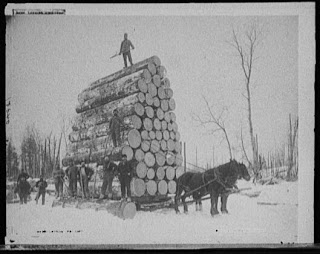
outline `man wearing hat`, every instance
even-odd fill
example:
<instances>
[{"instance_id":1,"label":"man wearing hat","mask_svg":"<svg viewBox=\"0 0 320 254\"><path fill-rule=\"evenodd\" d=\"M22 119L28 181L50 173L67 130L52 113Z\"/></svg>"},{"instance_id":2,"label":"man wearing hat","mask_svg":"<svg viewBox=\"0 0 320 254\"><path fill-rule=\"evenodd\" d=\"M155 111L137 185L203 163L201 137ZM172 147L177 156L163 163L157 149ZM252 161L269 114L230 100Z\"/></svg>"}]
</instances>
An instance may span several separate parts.
<instances>
[{"instance_id":1,"label":"man wearing hat","mask_svg":"<svg viewBox=\"0 0 320 254\"><path fill-rule=\"evenodd\" d=\"M122 160L119 164L118 167L119 175L119 179L121 186L121 193L122 199L125 199L127 194L127 198L129 202L130 201L131 195L130 187L130 183L132 175L132 168L130 163L127 159L127 155L125 154L122 155Z\"/></svg>"},{"instance_id":2,"label":"man wearing hat","mask_svg":"<svg viewBox=\"0 0 320 254\"><path fill-rule=\"evenodd\" d=\"M79 169L80 183L80 185L82 189L84 198L89 198L89 191L88 184L93 174L94 173L92 169L86 166L84 161L82 161L82 162Z\"/></svg>"},{"instance_id":3,"label":"man wearing hat","mask_svg":"<svg viewBox=\"0 0 320 254\"><path fill-rule=\"evenodd\" d=\"M127 68L127 58L128 56L131 66L133 65L132 60L130 49L130 46L133 50L134 48L134 47L130 40L128 40L128 36L126 32L124 35L124 39L121 44L119 55L122 54L123 54L124 63L125 67L123 68Z\"/></svg>"},{"instance_id":4,"label":"man wearing hat","mask_svg":"<svg viewBox=\"0 0 320 254\"><path fill-rule=\"evenodd\" d=\"M42 197L42 205L46 204L45 203L45 197L47 185L47 182L44 180L42 176L40 176L40 180L38 182L37 180L36 186L38 189L38 190L35 200L36 200L36 204L38 204L38 199L39 199L41 195Z\"/></svg>"},{"instance_id":5,"label":"man wearing hat","mask_svg":"<svg viewBox=\"0 0 320 254\"><path fill-rule=\"evenodd\" d=\"M110 131L114 147L120 146L121 145L120 134L120 126L122 126L122 121L120 117L118 116L118 112L116 108L113 112L113 116L110 121L109 126Z\"/></svg>"},{"instance_id":6,"label":"man wearing hat","mask_svg":"<svg viewBox=\"0 0 320 254\"><path fill-rule=\"evenodd\" d=\"M66 170L66 176L68 177L69 181L69 189L71 193L70 193L73 198L77 193L77 182L78 170L76 166L75 166L73 161L71 160L69 165L70 165Z\"/></svg>"},{"instance_id":7,"label":"man wearing hat","mask_svg":"<svg viewBox=\"0 0 320 254\"><path fill-rule=\"evenodd\" d=\"M65 175L63 170L64 169L60 168L59 164L57 164L55 169L52 174L54 179L56 194L56 198L62 198L63 196L63 179Z\"/></svg>"},{"instance_id":8,"label":"man wearing hat","mask_svg":"<svg viewBox=\"0 0 320 254\"><path fill-rule=\"evenodd\" d=\"M117 165L110 160L109 156L105 156L103 164L103 183L101 189L100 199L102 199L106 196L105 195L107 189L108 197L111 198L112 196L112 184L114 176L117 170Z\"/></svg>"}]
</instances>

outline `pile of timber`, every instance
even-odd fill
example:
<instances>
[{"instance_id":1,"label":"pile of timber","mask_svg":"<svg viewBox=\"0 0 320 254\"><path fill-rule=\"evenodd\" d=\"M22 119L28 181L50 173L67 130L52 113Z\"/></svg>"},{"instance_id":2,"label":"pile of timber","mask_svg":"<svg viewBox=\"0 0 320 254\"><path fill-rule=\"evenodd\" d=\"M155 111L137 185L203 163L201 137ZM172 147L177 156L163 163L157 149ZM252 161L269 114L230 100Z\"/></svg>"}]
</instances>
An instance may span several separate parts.
<instances>
[{"instance_id":1,"label":"pile of timber","mask_svg":"<svg viewBox=\"0 0 320 254\"><path fill-rule=\"evenodd\" d=\"M69 143L66 156L62 161L63 166L68 166L71 160L77 165L83 161L94 163L100 162L105 155L109 155L113 161L119 161L122 154L126 154L128 159L134 161L134 176L131 182L131 191L133 197L154 197L165 196L176 193L176 179L183 173L180 136L174 111L176 106L169 80L166 75L166 70L157 56L153 56L108 76L96 81L90 85L78 95L78 104L76 108L77 115L74 119L73 131L69 135ZM113 115L114 108L118 110L118 114L124 123L121 129L121 146L114 148L109 130L109 122Z\"/></svg>"}]
</instances>

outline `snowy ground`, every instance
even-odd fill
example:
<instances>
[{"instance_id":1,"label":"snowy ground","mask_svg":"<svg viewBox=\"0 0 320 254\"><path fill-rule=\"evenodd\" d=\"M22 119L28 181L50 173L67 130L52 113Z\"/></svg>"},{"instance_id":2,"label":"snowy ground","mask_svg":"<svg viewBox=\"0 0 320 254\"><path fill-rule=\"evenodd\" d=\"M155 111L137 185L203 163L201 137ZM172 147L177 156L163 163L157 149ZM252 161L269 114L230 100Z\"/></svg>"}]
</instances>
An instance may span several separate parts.
<instances>
[{"instance_id":1,"label":"snowy ground","mask_svg":"<svg viewBox=\"0 0 320 254\"><path fill-rule=\"evenodd\" d=\"M103 210L97 211L90 209L65 208L59 207L51 208L54 197L47 195L45 206L35 204L34 197L27 205L7 204L7 231L6 244L234 244L256 244L261 243L284 244L297 242L298 182L282 182L276 185L263 186L259 185L255 186L251 183L239 181L238 188L251 187L247 194L260 193L258 197L249 197L245 195L234 194L229 197L228 207L229 215L218 215L212 218L210 214L210 200L204 201L202 212L196 212L194 204L189 205L189 214L176 214L172 209L163 209L152 212L139 211L133 219L123 220Z\"/></svg>"}]
</instances>

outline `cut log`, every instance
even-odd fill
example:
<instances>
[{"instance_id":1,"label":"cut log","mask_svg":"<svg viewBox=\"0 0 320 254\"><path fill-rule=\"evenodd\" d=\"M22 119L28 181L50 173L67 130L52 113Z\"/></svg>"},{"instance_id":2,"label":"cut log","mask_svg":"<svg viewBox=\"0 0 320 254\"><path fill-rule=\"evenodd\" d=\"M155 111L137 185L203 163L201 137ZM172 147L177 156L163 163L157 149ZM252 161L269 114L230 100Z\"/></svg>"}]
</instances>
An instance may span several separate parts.
<instances>
[{"instance_id":1,"label":"cut log","mask_svg":"<svg viewBox=\"0 0 320 254\"><path fill-rule=\"evenodd\" d=\"M153 106L157 108L160 107L160 102L159 98L155 96L154 98L153 96Z\"/></svg>"},{"instance_id":2,"label":"cut log","mask_svg":"<svg viewBox=\"0 0 320 254\"><path fill-rule=\"evenodd\" d=\"M140 117L136 115L133 115L131 118L132 123L134 128L139 130L142 126L142 122Z\"/></svg>"},{"instance_id":3,"label":"cut log","mask_svg":"<svg viewBox=\"0 0 320 254\"><path fill-rule=\"evenodd\" d=\"M153 98L149 92L147 93L146 94L146 102L148 106L152 106L154 101Z\"/></svg>"},{"instance_id":4,"label":"cut log","mask_svg":"<svg viewBox=\"0 0 320 254\"><path fill-rule=\"evenodd\" d=\"M150 131L152 130L153 126L152 120L149 118L145 118L143 121L143 123L145 130Z\"/></svg>"},{"instance_id":5,"label":"cut log","mask_svg":"<svg viewBox=\"0 0 320 254\"><path fill-rule=\"evenodd\" d=\"M150 153L152 152L147 152L145 155L145 156L144 160L147 166L149 167L153 167L155 164L155 158L154 154Z\"/></svg>"},{"instance_id":6,"label":"cut log","mask_svg":"<svg viewBox=\"0 0 320 254\"><path fill-rule=\"evenodd\" d=\"M160 104L162 105L160 105L162 110L165 112L169 110L169 107L168 100L165 99L161 100Z\"/></svg>"},{"instance_id":7,"label":"cut log","mask_svg":"<svg viewBox=\"0 0 320 254\"><path fill-rule=\"evenodd\" d=\"M162 80L166 75L166 70L164 66L158 66L157 69L157 73L160 77Z\"/></svg>"},{"instance_id":8,"label":"cut log","mask_svg":"<svg viewBox=\"0 0 320 254\"><path fill-rule=\"evenodd\" d=\"M145 81L145 79L140 79L138 82L138 86L139 90L143 93L146 93L148 91L148 87Z\"/></svg>"},{"instance_id":9,"label":"cut log","mask_svg":"<svg viewBox=\"0 0 320 254\"><path fill-rule=\"evenodd\" d=\"M169 99L173 97L173 90L170 88L165 88L164 91L165 89L166 99Z\"/></svg>"},{"instance_id":10,"label":"cut log","mask_svg":"<svg viewBox=\"0 0 320 254\"><path fill-rule=\"evenodd\" d=\"M179 154L179 153L175 155L175 163L177 166L181 166L183 162L183 158L181 154Z\"/></svg>"},{"instance_id":11,"label":"cut log","mask_svg":"<svg viewBox=\"0 0 320 254\"><path fill-rule=\"evenodd\" d=\"M178 141L180 140L180 134L177 130L175 133L175 140Z\"/></svg>"},{"instance_id":12,"label":"cut log","mask_svg":"<svg viewBox=\"0 0 320 254\"><path fill-rule=\"evenodd\" d=\"M145 98L145 94L142 92L141 91L138 95L139 103L143 104L144 103L146 99Z\"/></svg>"},{"instance_id":13,"label":"cut log","mask_svg":"<svg viewBox=\"0 0 320 254\"><path fill-rule=\"evenodd\" d=\"M145 109L146 114L148 117L148 118L152 119L154 116L154 109L150 106L146 106Z\"/></svg>"},{"instance_id":14,"label":"cut log","mask_svg":"<svg viewBox=\"0 0 320 254\"><path fill-rule=\"evenodd\" d=\"M176 188L177 186L176 181L172 180L171 179L168 183L168 192L171 194L175 194L176 192Z\"/></svg>"},{"instance_id":15,"label":"cut log","mask_svg":"<svg viewBox=\"0 0 320 254\"><path fill-rule=\"evenodd\" d=\"M157 94L157 88L151 81L148 85L148 93L153 97L155 97Z\"/></svg>"},{"instance_id":16,"label":"cut log","mask_svg":"<svg viewBox=\"0 0 320 254\"><path fill-rule=\"evenodd\" d=\"M161 85L161 80L160 75L157 75L157 74L153 76L152 79L153 84L157 87L160 87Z\"/></svg>"},{"instance_id":17,"label":"cut log","mask_svg":"<svg viewBox=\"0 0 320 254\"><path fill-rule=\"evenodd\" d=\"M141 179L145 178L147 174L147 170L148 170L146 165L145 163L141 161L141 163L140 161L136 167L136 172L137 176Z\"/></svg>"},{"instance_id":18,"label":"cut log","mask_svg":"<svg viewBox=\"0 0 320 254\"><path fill-rule=\"evenodd\" d=\"M125 154L127 156L127 160L130 161L133 157L133 151L131 147L129 146L124 146L122 149L122 154Z\"/></svg>"},{"instance_id":19,"label":"cut log","mask_svg":"<svg viewBox=\"0 0 320 254\"><path fill-rule=\"evenodd\" d=\"M135 159L139 162L143 161L144 159L144 153L141 149L137 149L135 152Z\"/></svg>"},{"instance_id":20,"label":"cut log","mask_svg":"<svg viewBox=\"0 0 320 254\"><path fill-rule=\"evenodd\" d=\"M129 145L133 148L138 148L140 146L141 142L141 136L138 130L134 129L133 129L129 131L128 135L128 139Z\"/></svg>"},{"instance_id":21,"label":"cut log","mask_svg":"<svg viewBox=\"0 0 320 254\"><path fill-rule=\"evenodd\" d=\"M139 116L143 116L144 114L144 108L142 104L138 103L137 102L134 106L134 110L137 115Z\"/></svg>"},{"instance_id":22,"label":"cut log","mask_svg":"<svg viewBox=\"0 0 320 254\"><path fill-rule=\"evenodd\" d=\"M141 148L144 152L148 152L150 148L150 141L146 140L144 140L141 144Z\"/></svg>"},{"instance_id":23,"label":"cut log","mask_svg":"<svg viewBox=\"0 0 320 254\"><path fill-rule=\"evenodd\" d=\"M143 75L144 79L147 84L151 82L152 78L152 76L148 69L144 69L143 71Z\"/></svg>"},{"instance_id":24,"label":"cut log","mask_svg":"<svg viewBox=\"0 0 320 254\"><path fill-rule=\"evenodd\" d=\"M170 112L165 112L164 115L164 119L168 122L166 123L171 123Z\"/></svg>"},{"instance_id":25,"label":"cut log","mask_svg":"<svg viewBox=\"0 0 320 254\"><path fill-rule=\"evenodd\" d=\"M141 179L137 178L133 178L131 181L130 186L132 196L140 197L144 195L146 189L145 182Z\"/></svg>"},{"instance_id":26,"label":"cut log","mask_svg":"<svg viewBox=\"0 0 320 254\"><path fill-rule=\"evenodd\" d=\"M153 122L153 125L156 130L161 130L161 121L157 118L155 118Z\"/></svg>"},{"instance_id":27,"label":"cut log","mask_svg":"<svg viewBox=\"0 0 320 254\"><path fill-rule=\"evenodd\" d=\"M175 175L175 168L170 166L166 167L166 177L169 181L174 179Z\"/></svg>"},{"instance_id":28,"label":"cut log","mask_svg":"<svg viewBox=\"0 0 320 254\"><path fill-rule=\"evenodd\" d=\"M167 146L169 151L174 151L176 143L170 138L167 142Z\"/></svg>"},{"instance_id":29,"label":"cut log","mask_svg":"<svg viewBox=\"0 0 320 254\"><path fill-rule=\"evenodd\" d=\"M139 62L128 68L125 68L121 70L106 77L100 79L90 84L90 89L94 89L94 88L102 85L106 83L111 82L114 80L116 80L128 75L134 72L136 72L141 70L147 68L149 62L150 63L151 62L156 64L157 63L161 62L159 58L157 56L153 56L149 58Z\"/></svg>"},{"instance_id":30,"label":"cut log","mask_svg":"<svg viewBox=\"0 0 320 254\"><path fill-rule=\"evenodd\" d=\"M173 98L170 98L168 103L169 105L169 110L175 110L176 106L175 101Z\"/></svg>"},{"instance_id":31,"label":"cut log","mask_svg":"<svg viewBox=\"0 0 320 254\"><path fill-rule=\"evenodd\" d=\"M170 131L170 139L175 140L175 133L172 131Z\"/></svg>"},{"instance_id":32,"label":"cut log","mask_svg":"<svg viewBox=\"0 0 320 254\"><path fill-rule=\"evenodd\" d=\"M163 87L165 88L169 88L170 86L170 80L168 78L164 78L161 82Z\"/></svg>"},{"instance_id":33,"label":"cut log","mask_svg":"<svg viewBox=\"0 0 320 254\"><path fill-rule=\"evenodd\" d=\"M178 126L176 122L172 122L172 127L174 132L178 132Z\"/></svg>"},{"instance_id":34,"label":"cut log","mask_svg":"<svg viewBox=\"0 0 320 254\"><path fill-rule=\"evenodd\" d=\"M153 56L152 59L153 64L157 67L161 66L161 61L159 57L155 56Z\"/></svg>"},{"instance_id":35,"label":"cut log","mask_svg":"<svg viewBox=\"0 0 320 254\"><path fill-rule=\"evenodd\" d=\"M136 72L124 77L105 84L93 89L88 88L83 90L78 96L79 105L78 109L85 107L89 108L90 107L94 108L100 104L101 105L108 103L116 99L120 96L124 97L131 93L136 92L139 88L137 84L142 77L143 70Z\"/></svg>"},{"instance_id":36,"label":"cut log","mask_svg":"<svg viewBox=\"0 0 320 254\"><path fill-rule=\"evenodd\" d=\"M166 151L167 149L167 144L166 140L162 139L160 143L161 147L161 150Z\"/></svg>"},{"instance_id":37,"label":"cut log","mask_svg":"<svg viewBox=\"0 0 320 254\"><path fill-rule=\"evenodd\" d=\"M176 176L177 180L183 173L184 175L184 167L182 166L178 166L176 169Z\"/></svg>"},{"instance_id":38,"label":"cut log","mask_svg":"<svg viewBox=\"0 0 320 254\"><path fill-rule=\"evenodd\" d=\"M163 120L165 114L164 113L162 109L160 108L158 108L157 111L157 117L159 120Z\"/></svg>"},{"instance_id":39,"label":"cut log","mask_svg":"<svg viewBox=\"0 0 320 254\"><path fill-rule=\"evenodd\" d=\"M157 190L157 183L155 181L151 180L149 180L146 184L147 193L152 196L154 196L156 194Z\"/></svg>"},{"instance_id":40,"label":"cut log","mask_svg":"<svg viewBox=\"0 0 320 254\"><path fill-rule=\"evenodd\" d=\"M150 132L149 130L149 137L152 141L153 140L157 137L156 136L155 132L151 130Z\"/></svg>"},{"instance_id":41,"label":"cut log","mask_svg":"<svg viewBox=\"0 0 320 254\"><path fill-rule=\"evenodd\" d=\"M143 130L141 133L141 136L142 140L148 140L149 138L149 132L147 130Z\"/></svg>"},{"instance_id":42,"label":"cut log","mask_svg":"<svg viewBox=\"0 0 320 254\"><path fill-rule=\"evenodd\" d=\"M158 140L155 139L151 141L150 151L154 153L157 153L160 149L160 145Z\"/></svg>"},{"instance_id":43,"label":"cut log","mask_svg":"<svg viewBox=\"0 0 320 254\"><path fill-rule=\"evenodd\" d=\"M159 141L163 140L162 139L162 131L158 130L156 132L156 139Z\"/></svg>"},{"instance_id":44,"label":"cut log","mask_svg":"<svg viewBox=\"0 0 320 254\"><path fill-rule=\"evenodd\" d=\"M174 122L176 122L176 116L174 112L170 112L169 114L170 116L170 120Z\"/></svg>"},{"instance_id":45,"label":"cut log","mask_svg":"<svg viewBox=\"0 0 320 254\"><path fill-rule=\"evenodd\" d=\"M165 141L168 141L170 137L169 131L168 130L164 130L166 131L163 131L163 137Z\"/></svg>"},{"instance_id":46,"label":"cut log","mask_svg":"<svg viewBox=\"0 0 320 254\"><path fill-rule=\"evenodd\" d=\"M171 123L168 123L168 131L171 132L173 131L173 127Z\"/></svg>"},{"instance_id":47,"label":"cut log","mask_svg":"<svg viewBox=\"0 0 320 254\"><path fill-rule=\"evenodd\" d=\"M165 180L161 180L158 184L158 192L162 195L166 195L167 193L167 182Z\"/></svg>"},{"instance_id":48,"label":"cut log","mask_svg":"<svg viewBox=\"0 0 320 254\"><path fill-rule=\"evenodd\" d=\"M174 151L178 153L179 154L181 154L181 145L179 141L175 141L175 146Z\"/></svg>"},{"instance_id":49,"label":"cut log","mask_svg":"<svg viewBox=\"0 0 320 254\"><path fill-rule=\"evenodd\" d=\"M168 165L173 165L175 161L175 156L172 152L168 152L166 155L166 161Z\"/></svg>"},{"instance_id":50,"label":"cut log","mask_svg":"<svg viewBox=\"0 0 320 254\"><path fill-rule=\"evenodd\" d=\"M162 122L161 120L161 128L163 131L167 129L167 123L168 125L167 121L163 120Z\"/></svg>"},{"instance_id":51,"label":"cut log","mask_svg":"<svg viewBox=\"0 0 320 254\"><path fill-rule=\"evenodd\" d=\"M155 154L156 160L157 165L161 167L165 165L166 159L166 158L165 154L161 151L160 151Z\"/></svg>"},{"instance_id":52,"label":"cut log","mask_svg":"<svg viewBox=\"0 0 320 254\"><path fill-rule=\"evenodd\" d=\"M157 94L159 98L160 100L161 98L161 100L166 98L166 95L165 90L163 86L160 86L158 89L158 93Z\"/></svg>"},{"instance_id":53,"label":"cut log","mask_svg":"<svg viewBox=\"0 0 320 254\"><path fill-rule=\"evenodd\" d=\"M120 204L119 211L119 217L123 219L133 219L135 216L137 210L136 207L135 203L133 202L122 201Z\"/></svg>"},{"instance_id":54,"label":"cut log","mask_svg":"<svg viewBox=\"0 0 320 254\"><path fill-rule=\"evenodd\" d=\"M150 180L154 179L155 175L155 170L153 168L149 168L147 172L147 178Z\"/></svg>"},{"instance_id":55,"label":"cut log","mask_svg":"<svg viewBox=\"0 0 320 254\"><path fill-rule=\"evenodd\" d=\"M164 179L165 175L165 168L161 166L160 168L159 166L156 172L157 179L160 180Z\"/></svg>"},{"instance_id":56,"label":"cut log","mask_svg":"<svg viewBox=\"0 0 320 254\"><path fill-rule=\"evenodd\" d=\"M156 66L152 63L148 63L148 66L147 67L149 71L152 76L156 74Z\"/></svg>"}]
</instances>

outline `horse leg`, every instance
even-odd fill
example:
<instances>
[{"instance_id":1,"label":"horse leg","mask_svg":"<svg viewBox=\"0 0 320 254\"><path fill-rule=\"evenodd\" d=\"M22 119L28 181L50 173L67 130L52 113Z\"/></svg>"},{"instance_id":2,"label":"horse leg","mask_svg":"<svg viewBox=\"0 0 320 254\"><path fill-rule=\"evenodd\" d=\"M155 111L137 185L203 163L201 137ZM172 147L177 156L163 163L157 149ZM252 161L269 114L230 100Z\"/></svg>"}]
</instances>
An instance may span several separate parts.
<instances>
[{"instance_id":1,"label":"horse leg","mask_svg":"<svg viewBox=\"0 0 320 254\"><path fill-rule=\"evenodd\" d=\"M183 203L184 209L184 213L188 213L188 207L186 203L185 204L186 195L184 194L181 198Z\"/></svg>"},{"instance_id":2,"label":"horse leg","mask_svg":"<svg viewBox=\"0 0 320 254\"><path fill-rule=\"evenodd\" d=\"M178 185L177 191L175 197L175 204L174 206L176 213L180 213L178 206L179 201L181 197L182 196L180 196L182 192L182 188Z\"/></svg>"},{"instance_id":3,"label":"horse leg","mask_svg":"<svg viewBox=\"0 0 320 254\"><path fill-rule=\"evenodd\" d=\"M202 202L200 197L199 204L199 211L202 211Z\"/></svg>"},{"instance_id":4,"label":"horse leg","mask_svg":"<svg viewBox=\"0 0 320 254\"><path fill-rule=\"evenodd\" d=\"M193 194L193 200L195 200L196 211L199 211L199 199L196 194Z\"/></svg>"},{"instance_id":5,"label":"horse leg","mask_svg":"<svg viewBox=\"0 0 320 254\"><path fill-rule=\"evenodd\" d=\"M221 212L224 213L228 213L227 206L228 193L224 193L222 194L221 195Z\"/></svg>"},{"instance_id":6,"label":"horse leg","mask_svg":"<svg viewBox=\"0 0 320 254\"><path fill-rule=\"evenodd\" d=\"M217 215L215 214L219 214L217 207L218 200L218 196L219 196L217 193L213 192L211 194L211 211L210 211L212 216Z\"/></svg>"}]
</instances>

